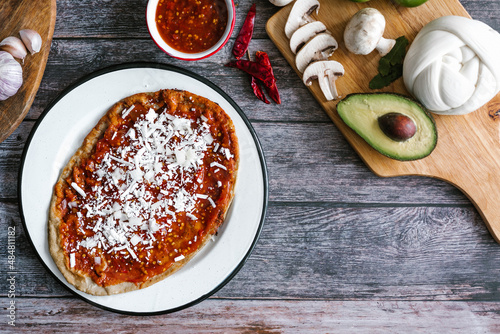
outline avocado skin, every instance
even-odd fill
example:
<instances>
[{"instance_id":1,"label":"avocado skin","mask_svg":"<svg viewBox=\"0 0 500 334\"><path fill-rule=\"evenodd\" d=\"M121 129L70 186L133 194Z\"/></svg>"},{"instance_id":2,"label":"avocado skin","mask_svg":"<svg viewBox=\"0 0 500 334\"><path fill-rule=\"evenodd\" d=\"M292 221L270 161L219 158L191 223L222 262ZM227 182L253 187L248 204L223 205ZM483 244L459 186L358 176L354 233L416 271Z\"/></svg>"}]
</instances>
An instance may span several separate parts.
<instances>
[{"instance_id":1,"label":"avocado skin","mask_svg":"<svg viewBox=\"0 0 500 334\"><path fill-rule=\"evenodd\" d=\"M408 161L421 159L431 154L437 144L438 136L436 125L434 119L424 106L409 97L400 94L392 93L359 93L349 94L337 104L337 112L342 120L371 146L380 153L392 159L403 161ZM409 116L417 124L417 133L411 138L402 142L395 141L384 134L378 125L378 117L390 112L397 112Z\"/></svg>"}]
</instances>

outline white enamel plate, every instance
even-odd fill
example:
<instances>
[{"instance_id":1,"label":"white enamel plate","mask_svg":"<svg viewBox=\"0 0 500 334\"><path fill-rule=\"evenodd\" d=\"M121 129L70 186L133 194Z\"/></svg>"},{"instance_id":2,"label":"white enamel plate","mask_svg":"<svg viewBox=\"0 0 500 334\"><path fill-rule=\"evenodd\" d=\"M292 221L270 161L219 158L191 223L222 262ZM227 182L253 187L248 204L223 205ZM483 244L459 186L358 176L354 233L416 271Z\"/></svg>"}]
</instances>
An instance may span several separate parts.
<instances>
[{"instance_id":1,"label":"white enamel plate","mask_svg":"<svg viewBox=\"0 0 500 334\"><path fill-rule=\"evenodd\" d=\"M19 193L21 217L29 238L43 263L56 278L75 294L91 304L119 313L148 315L173 312L193 305L209 297L227 283L243 265L256 243L265 218L268 196L268 179L263 153L253 128L244 114L229 96L209 81L183 69L165 65L144 63L134 63L116 66L96 72L68 88L45 110L32 131L25 147L19 177ZM154 91L168 88L186 90L205 97L219 104L233 120L240 145L240 164L234 199L225 221L214 241L209 243L183 268L160 282L141 290L110 296L92 296L76 289L66 281L53 261L48 248L48 213L53 187L67 162L81 144L84 138L107 110L118 100L139 92Z\"/></svg>"}]
</instances>

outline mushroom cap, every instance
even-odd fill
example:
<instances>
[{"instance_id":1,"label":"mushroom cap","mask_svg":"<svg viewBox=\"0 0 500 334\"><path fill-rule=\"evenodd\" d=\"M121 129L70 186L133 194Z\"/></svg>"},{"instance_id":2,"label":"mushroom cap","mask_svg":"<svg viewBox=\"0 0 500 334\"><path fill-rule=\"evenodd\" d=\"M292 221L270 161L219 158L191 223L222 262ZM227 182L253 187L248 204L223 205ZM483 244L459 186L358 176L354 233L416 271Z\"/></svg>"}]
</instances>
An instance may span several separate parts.
<instances>
[{"instance_id":1,"label":"mushroom cap","mask_svg":"<svg viewBox=\"0 0 500 334\"><path fill-rule=\"evenodd\" d=\"M309 23L308 23L301 27L296 30L292 35L290 39L290 48L293 53L297 53L300 48L304 46L304 44L316 35L323 32L328 32L326 26L320 21L314 21Z\"/></svg>"},{"instance_id":2,"label":"mushroom cap","mask_svg":"<svg viewBox=\"0 0 500 334\"><path fill-rule=\"evenodd\" d=\"M342 64L336 61L332 60L325 60L321 61L316 61L308 65L303 74L303 83L308 86L312 84L312 80L316 79L320 76L325 76L330 70L330 73L335 75L336 77L343 76L345 72L344 68Z\"/></svg>"},{"instance_id":3,"label":"mushroom cap","mask_svg":"<svg viewBox=\"0 0 500 334\"><path fill-rule=\"evenodd\" d=\"M366 55L372 52L376 47L382 37L385 27L386 22L384 17L376 8L364 8L357 12L349 21L344 31L344 41L346 46L349 51L355 54Z\"/></svg>"},{"instance_id":4,"label":"mushroom cap","mask_svg":"<svg viewBox=\"0 0 500 334\"><path fill-rule=\"evenodd\" d=\"M310 15L314 12L318 13L320 5L319 0L296 0L292 7L285 26L285 33L288 39L299 27L305 24L312 21Z\"/></svg>"},{"instance_id":5,"label":"mushroom cap","mask_svg":"<svg viewBox=\"0 0 500 334\"><path fill-rule=\"evenodd\" d=\"M294 0L269 0L273 5L281 7L285 6Z\"/></svg>"},{"instance_id":6,"label":"mushroom cap","mask_svg":"<svg viewBox=\"0 0 500 334\"><path fill-rule=\"evenodd\" d=\"M328 33L320 33L307 42L298 52L295 60L297 69L302 73L306 68L312 61L319 60L325 60L329 58L334 52L338 47L338 43L332 35Z\"/></svg>"}]
</instances>

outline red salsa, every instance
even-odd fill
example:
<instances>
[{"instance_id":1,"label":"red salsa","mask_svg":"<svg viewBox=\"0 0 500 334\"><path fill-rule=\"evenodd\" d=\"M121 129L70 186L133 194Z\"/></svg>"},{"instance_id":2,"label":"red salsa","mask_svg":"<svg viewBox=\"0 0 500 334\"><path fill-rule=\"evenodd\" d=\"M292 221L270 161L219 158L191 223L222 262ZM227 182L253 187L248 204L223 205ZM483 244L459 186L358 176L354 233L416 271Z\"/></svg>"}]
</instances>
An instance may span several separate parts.
<instances>
[{"instance_id":1,"label":"red salsa","mask_svg":"<svg viewBox=\"0 0 500 334\"><path fill-rule=\"evenodd\" d=\"M196 53L206 51L217 43L223 35L228 21L228 10L224 0L160 0L156 12L156 21L158 30L160 35L169 46L179 51L189 53Z\"/></svg>"},{"instance_id":2,"label":"red salsa","mask_svg":"<svg viewBox=\"0 0 500 334\"><path fill-rule=\"evenodd\" d=\"M222 110L195 95L174 91L165 91L165 101L174 101L157 110L147 109L136 103L126 107L126 111L116 118L97 142L91 154L73 167L72 172L56 190L59 211L63 222L60 226L61 245L69 261L69 267L84 273L100 286L108 286L123 282L141 283L167 270L175 263L195 252L209 233L221 224L230 199L238 160L237 140L227 118Z\"/></svg>"}]
</instances>

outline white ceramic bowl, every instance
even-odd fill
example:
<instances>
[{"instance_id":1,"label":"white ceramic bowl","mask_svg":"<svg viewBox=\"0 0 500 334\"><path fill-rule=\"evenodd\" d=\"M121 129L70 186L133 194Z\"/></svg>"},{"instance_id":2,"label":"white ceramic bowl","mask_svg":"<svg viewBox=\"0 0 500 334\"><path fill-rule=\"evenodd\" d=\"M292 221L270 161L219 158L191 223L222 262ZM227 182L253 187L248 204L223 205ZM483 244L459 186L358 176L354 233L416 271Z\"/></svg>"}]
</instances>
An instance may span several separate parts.
<instances>
[{"instance_id":1,"label":"white ceramic bowl","mask_svg":"<svg viewBox=\"0 0 500 334\"><path fill-rule=\"evenodd\" d=\"M216 53L224 46L231 36L235 23L235 6L233 0L225 0L228 11L228 16L227 25L223 35L217 43L206 51L195 53L186 53L174 49L165 42L159 34L155 20L156 11L159 0L149 0L147 5L146 14L146 21L149 32L153 40L157 45L161 49L166 53L171 56L178 59L191 61L206 58Z\"/></svg>"}]
</instances>

